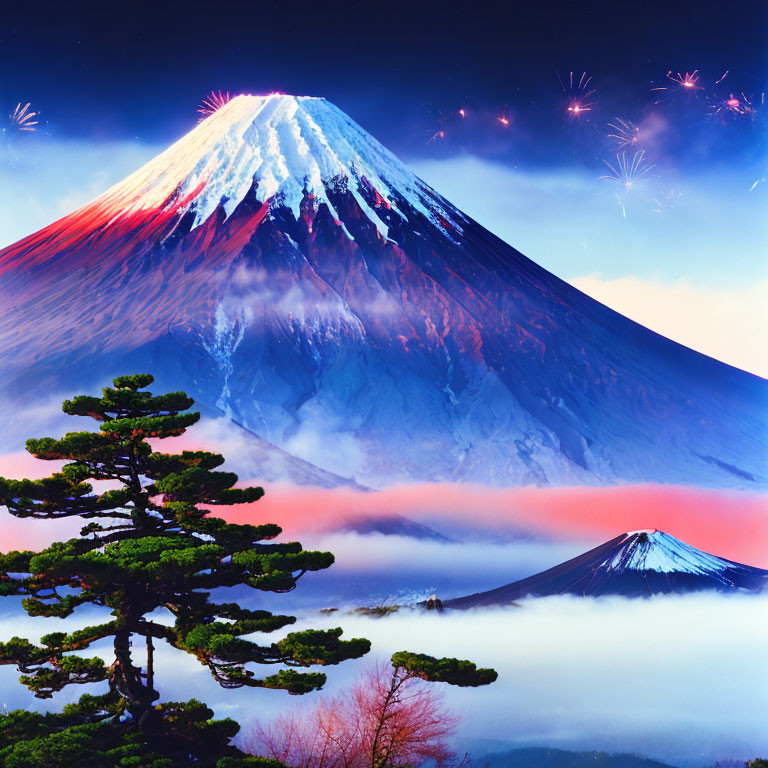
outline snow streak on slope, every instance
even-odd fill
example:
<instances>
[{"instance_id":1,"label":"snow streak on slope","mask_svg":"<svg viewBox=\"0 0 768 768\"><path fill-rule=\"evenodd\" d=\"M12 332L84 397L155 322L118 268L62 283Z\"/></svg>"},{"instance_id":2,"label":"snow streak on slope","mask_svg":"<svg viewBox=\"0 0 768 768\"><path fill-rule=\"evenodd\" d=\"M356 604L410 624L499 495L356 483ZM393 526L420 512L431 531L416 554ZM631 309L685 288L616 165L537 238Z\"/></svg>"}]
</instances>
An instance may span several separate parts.
<instances>
[{"instance_id":1,"label":"snow streak on slope","mask_svg":"<svg viewBox=\"0 0 768 768\"><path fill-rule=\"evenodd\" d=\"M644 531L636 531L625 534L625 545L620 548L613 557L605 561L605 567L618 571L629 570L651 570L664 573L677 572L684 572L704 575L721 573L734 566L731 562L699 550L668 534L654 529Z\"/></svg>"}]
</instances>

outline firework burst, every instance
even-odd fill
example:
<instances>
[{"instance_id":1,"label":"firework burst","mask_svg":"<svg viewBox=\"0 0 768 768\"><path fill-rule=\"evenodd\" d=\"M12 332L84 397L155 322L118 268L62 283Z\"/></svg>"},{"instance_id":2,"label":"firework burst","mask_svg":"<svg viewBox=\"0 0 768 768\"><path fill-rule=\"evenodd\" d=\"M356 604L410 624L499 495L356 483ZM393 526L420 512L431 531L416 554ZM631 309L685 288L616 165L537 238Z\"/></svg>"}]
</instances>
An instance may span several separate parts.
<instances>
[{"instance_id":1,"label":"firework burst","mask_svg":"<svg viewBox=\"0 0 768 768\"><path fill-rule=\"evenodd\" d=\"M645 162L645 152L641 150L633 153L622 152L617 154L614 162L604 161L610 172L600 177L601 180L607 181L615 185L617 201L622 210L622 214L626 219L626 210L625 203L626 197L637 184L644 177L655 167Z\"/></svg>"},{"instance_id":2,"label":"firework burst","mask_svg":"<svg viewBox=\"0 0 768 768\"><path fill-rule=\"evenodd\" d=\"M567 86L557 72L558 79L567 98L566 112L570 118L578 118L585 113L591 111L595 103L589 99L594 95L595 91L590 85L592 78L584 72L577 78L574 73L570 71Z\"/></svg>"},{"instance_id":3,"label":"firework burst","mask_svg":"<svg viewBox=\"0 0 768 768\"><path fill-rule=\"evenodd\" d=\"M600 177L601 179L611 181L621 185L628 189L641 178L649 173L654 166L645 162L645 150L640 150L631 155L626 152L617 154L614 164L606 160L603 161L608 168L610 173Z\"/></svg>"},{"instance_id":4,"label":"firework burst","mask_svg":"<svg viewBox=\"0 0 768 768\"><path fill-rule=\"evenodd\" d=\"M35 118L39 116L39 113L31 110L31 104L27 102L24 106L19 102L13 112L9 114L10 119L10 123L12 127L19 131L30 132L35 131L39 123Z\"/></svg>"},{"instance_id":5,"label":"firework burst","mask_svg":"<svg viewBox=\"0 0 768 768\"><path fill-rule=\"evenodd\" d=\"M701 78L698 70L687 72L683 74L679 72L675 73L670 70L666 75L667 80L671 81L672 85L667 84L651 88L651 92L659 92L659 96L663 95L663 92L682 92L691 93L698 99L698 91L701 90L700 80Z\"/></svg>"},{"instance_id":6,"label":"firework burst","mask_svg":"<svg viewBox=\"0 0 768 768\"><path fill-rule=\"evenodd\" d=\"M619 149L624 149L634 147L640 142L640 128L630 121L619 118L614 118L614 122L608 124L608 128L613 131L607 134L607 138L613 139L616 143Z\"/></svg>"},{"instance_id":7,"label":"firework burst","mask_svg":"<svg viewBox=\"0 0 768 768\"><path fill-rule=\"evenodd\" d=\"M212 91L202 99L201 103L197 111L201 114L200 122L207 118L229 102L232 98L229 92L224 92L220 91Z\"/></svg>"},{"instance_id":8,"label":"firework burst","mask_svg":"<svg viewBox=\"0 0 768 768\"><path fill-rule=\"evenodd\" d=\"M671 80L678 87L691 92L695 92L700 86L698 85L700 78L697 69L690 73L687 72L683 75L679 73L673 74L671 71L667 73L667 78Z\"/></svg>"},{"instance_id":9,"label":"firework burst","mask_svg":"<svg viewBox=\"0 0 768 768\"><path fill-rule=\"evenodd\" d=\"M709 104L709 114L713 116L719 116L724 119L729 116L735 119L747 116L751 116L755 113L755 109L752 104L743 92L735 95L732 93L726 98L717 98Z\"/></svg>"}]
</instances>

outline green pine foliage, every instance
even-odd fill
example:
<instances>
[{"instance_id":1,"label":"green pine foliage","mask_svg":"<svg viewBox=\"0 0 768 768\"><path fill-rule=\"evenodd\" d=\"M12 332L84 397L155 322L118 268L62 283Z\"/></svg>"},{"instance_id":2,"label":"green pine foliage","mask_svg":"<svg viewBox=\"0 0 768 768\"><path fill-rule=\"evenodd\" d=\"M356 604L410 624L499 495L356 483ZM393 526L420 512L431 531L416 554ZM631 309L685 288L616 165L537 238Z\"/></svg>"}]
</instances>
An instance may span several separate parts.
<instances>
[{"instance_id":1,"label":"green pine foliage","mask_svg":"<svg viewBox=\"0 0 768 768\"><path fill-rule=\"evenodd\" d=\"M281 530L278 525L235 525L210 515L206 505L227 506L256 501L264 494L260 487L236 488L237 476L219 469L225 457L204 450L169 454L154 450L149 440L176 437L197 422L200 414L188 412L194 401L181 391L157 396L143 389L153 383L150 375L116 377L113 388L105 388L102 397L80 396L65 402L62 410L71 415L88 416L101 423L98 431L71 432L60 438L29 439L26 449L39 459L67 461L62 470L42 480L0 479L0 502L16 517L44 520L78 516L85 521L78 538L55 543L41 552L10 552L0 556L0 596L21 596L24 609L32 616L66 617L86 603L110 610L111 620L71 632L52 632L36 644L18 636L0 644L0 663L17 665L23 682L38 698L49 698L66 686L107 682L110 713L116 706L144 728L167 726L170 705L155 705L159 697L154 687L152 650L156 641L164 641L198 659L225 688L248 686L281 689L297 695L323 687L325 674L300 668L331 665L366 654L371 644L365 639L342 640L341 629L289 633L284 639L271 643L268 634L292 625L296 618L214 600L217 588L246 585L257 591L288 592L306 572L322 570L334 563L332 553L305 551L298 542L274 543ZM15 745L6 732L4 764L35 764L32 753L13 758L19 750L58 751L93 749L105 754L110 732L102 719L81 721L65 737L61 718L29 715L40 730L33 746ZM112 641L113 663L84 653L94 642ZM237 729L213 724L206 710L206 729L225 730L227 742ZM158 609L164 609L174 618L171 625L149 618ZM143 637L148 651L137 660L131 643ZM0 730L17 727L27 716L16 713ZM252 667L279 666L273 673L259 675Z\"/></svg>"},{"instance_id":2,"label":"green pine foliage","mask_svg":"<svg viewBox=\"0 0 768 768\"><path fill-rule=\"evenodd\" d=\"M165 703L156 707L156 716L150 726L145 728L127 727L117 719L123 710L122 703L110 694L95 696L84 694L76 704L67 705L61 714L43 714L19 710L0 716L0 765L4 768L152 768L173 768L190 765L211 766L218 768L285 768L278 761L246 756L228 744L240 727L232 719L212 720L212 710L196 700L180 703Z\"/></svg>"},{"instance_id":3,"label":"green pine foliage","mask_svg":"<svg viewBox=\"0 0 768 768\"><path fill-rule=\"evenodd\" d=\"M437 658L424 654L402 651L392 655L392 664L396 669L404 671L412 676L433 682L443 682L460 687L475 687L487 685L497 680L498 674L495 670L486 668L477 668L474 662L452 658Z\"/></svg>"},{"instance_id":4,"label":"green pine foliage","mask_svg":"<svg viewBox=\"0 0 768 768\"><path fill-rule=\"evenodd\" d=\"M212 515L208 507L256 502L264 493L260 487L236 488L237 475L219 470L225 457L208 451L160 452L149 441L180 436L200 419L184 391L155 396L148 390L152 375L118 376L101 397L81 396L63 402L64 413L96 419L99 429L27 441L27 450L41 460L65 460L63 469L42 480L0 479L0 503L17 517L44 520L78 517L84 521L79 537L53 544L41 552L15 551L0 555L0 597L20 597L29 616L68 618L79 606L96 606L112 616L107 621L70 632L50 632L37 644L18 636L0 644L0 664L16 665L22 681L38 698L47 699L67 686L106 683L107 694L83 697L60 714L40 714L19 710L0 716L0 768L63 768L86 765L96 768L165 768L191 764L224 768L276 768L278 763L244 755L228 744L239 728L233 720L214 720L212 711L200 702L160 703L154 684L154 644L160 640L197 659L223 688L261 687L303 694L322 688L326 674L301 669L335 664L364 655L371 648L368 639L342 639L342 629L295 631L273 642L268 635L292 625L296 618L216 600L221 587L247 586L257 592L289 592L304 574L328 568L335 560L330 552L305 551L299 542L276 543L281 528L274 524L236 525ZM404 652L393 657L393 664L425 679L461 685L482 685L494 680L496 673L456 659L440 659ZM111 661L86 653L91 645L111 643ZM160 608L172 619L170 623L155 620ZM271 674L257 670L276 666Z\"/></svg>"}]
</instances>

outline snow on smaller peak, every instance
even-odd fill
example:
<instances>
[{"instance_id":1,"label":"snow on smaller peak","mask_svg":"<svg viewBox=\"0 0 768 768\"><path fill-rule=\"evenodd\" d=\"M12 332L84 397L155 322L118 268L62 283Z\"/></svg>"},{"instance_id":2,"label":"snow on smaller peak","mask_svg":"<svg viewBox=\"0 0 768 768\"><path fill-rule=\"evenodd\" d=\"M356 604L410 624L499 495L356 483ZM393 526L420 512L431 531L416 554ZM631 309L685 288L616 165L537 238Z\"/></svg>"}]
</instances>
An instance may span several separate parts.
<instances>
[{"instance_id":1,"label":"snow on smaller peak","mask_svg":"<svg viewBox=\"0 0 768 768\"><path fill-rule=\"evenodd\" d=\"M617 551L604 562L604 566L617 571L634 570L651 570L664 573L681 572L703 575L715 575L731 568L738 567L733 563L697 549L671 535L657 529L646 529L627 532Z\"/></svg>"},{"instance_id":2,"label":"snow on smaller peak","mask_svg":"<svg viewBox=\"0 0 768 768\"><path fill-rule=\"evenodd\" d=\"M325 202L335 219L340 219L328 197L326 185L345 178L348 190L384 238L389 229L376 210L385 208L407 217L397 206L401 198L445 231L446 223L460 231L460 214L355 122L323 98L275 93L263 96L241 95L234 97L166 151L102 196L119 209L118 213L167 205L169 201L185 201L182 210L194 212L193 228L203 223L221 205L228 217L257 182L256 199L260 202L282 202L297 218L306 193L311 193L316 203ZM358 189L364 184L372 188L378 199L373 209Z\"/></svg>"}]
</instances>

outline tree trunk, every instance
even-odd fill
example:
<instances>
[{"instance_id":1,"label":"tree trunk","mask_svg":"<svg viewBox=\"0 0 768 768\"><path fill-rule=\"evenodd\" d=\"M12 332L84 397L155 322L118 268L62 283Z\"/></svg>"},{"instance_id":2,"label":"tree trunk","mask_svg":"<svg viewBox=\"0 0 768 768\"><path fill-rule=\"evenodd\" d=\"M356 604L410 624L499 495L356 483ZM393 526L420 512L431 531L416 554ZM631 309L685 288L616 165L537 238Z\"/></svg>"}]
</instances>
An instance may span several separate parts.
<instances>
[{"instance_id":1,"label":"tree trunk","mask_svg":"<svg viewBox=\"0 0 768 768\"><path fill-rule=\"evenodd\" d=\"M142 723L152 709L152 704L156 696L152 687L144 684L140 668L134 666L131 656L131 633L126 627L117 631L114 638L114 645L115 661L112 668L111 682L116 690L128 703L128 711L137 722Z\"/></svg>"},{"instance_id":2,"label":"tree trunk","mask_svg":"<svg viewBox=\"0 0 768 768\"><path fill-rule=\"evenodd\" d=\"M147 664L146 683L149 690L154 692L154 648L151 634L148 629L146 636L147 654Z\"/></svg>"}]
</instances>

